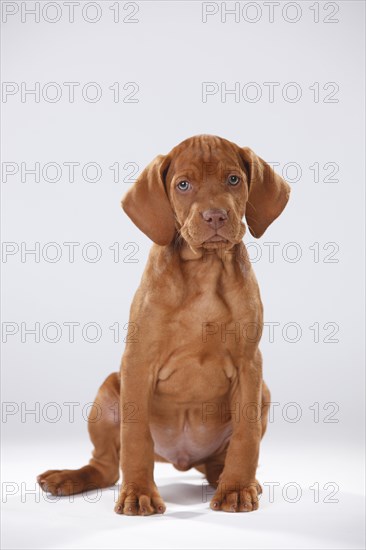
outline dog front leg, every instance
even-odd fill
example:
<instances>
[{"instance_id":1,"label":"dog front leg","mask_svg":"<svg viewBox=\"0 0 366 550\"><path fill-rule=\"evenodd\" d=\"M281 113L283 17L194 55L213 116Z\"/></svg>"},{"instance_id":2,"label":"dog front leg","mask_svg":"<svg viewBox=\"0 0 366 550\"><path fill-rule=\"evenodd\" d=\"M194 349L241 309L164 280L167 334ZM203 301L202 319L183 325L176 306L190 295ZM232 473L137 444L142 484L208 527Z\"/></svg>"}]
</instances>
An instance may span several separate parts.
<instances>
[{"instance_id":1,"label":"dog front leg","mask_svg":"<svg viewBox=\"0 0 366 550\"><path fill-rule=\"evenodd\" d=\"M248 512L258 509L258 496L261 492L261 488L256 479L256 472L258 463L260 442L262 433L261 412L261 402L262 380L261 358L259 352L256 357L239 367L235 389L232 393L230 400L230 410L235 411L238 407L240 414L232 416L233 430L225 461L224 468L220 476L218 486L210 505L213 510L220 510L230 512Z\"/></svg>"},{"instance_id":2,"label":"dog front leg","mask_svg":"<svg viewBox=\"0 0 366 550\"><path fill-rule=\"evenodd\" d=\"M118 514L133 515L150 515L156 513L164 514L165 504L160 496L154 481L153 473L154 465L154 445L149 426L150 410L153 387L153 376L145 362L135 357L128 359L124 358L121 373L121 467L123 480L118 500L114 509Z\"/></svg>"}]
</instances>

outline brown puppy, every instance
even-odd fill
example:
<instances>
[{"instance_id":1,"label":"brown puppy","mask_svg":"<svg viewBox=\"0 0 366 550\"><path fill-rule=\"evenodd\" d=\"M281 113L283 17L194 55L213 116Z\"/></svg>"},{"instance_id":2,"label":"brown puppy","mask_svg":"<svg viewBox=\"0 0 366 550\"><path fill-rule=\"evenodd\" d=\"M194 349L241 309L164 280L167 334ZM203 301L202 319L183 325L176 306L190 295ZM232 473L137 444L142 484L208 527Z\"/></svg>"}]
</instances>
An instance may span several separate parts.
<instances>
[{"instance_id":1,"label":"brown puppy","mask_svg":"<svg viewBox=\"0 0 366 550\"><path fill-rule=\"evenodd\" d=\"M260 237L272 221L279 216L288 201L290 188L267 164L250 150L215 136L204 135L188 139L177 146L167 155L157 157L144 171L122 201L124 210L137 226L154 241L143 277L132 304L130 314L131 331L122 360L121 372L110 375L101 387L95 401L102 413L99 422L89 422L89 433L94 446L93 456L88 465L78 470L51 470L37 477L41 487L53 494L66 495L97 487L107 487L118 481L120 465L124 479L115 509L117 513L145 515L164 512L165 506L153 479L154 460L169 461L180 471L195 467L217 488L210 505L213 510L248 511L257 509L260 487L256 479L260 440L266 428L269 392L262 379L262 363L258 345L262 329L262 306L257 283L242 239L245 232L244 217L253 236ZM120 402L121 420L115 418L113 411L115 402Z\"/></svg>"}]
</instances>

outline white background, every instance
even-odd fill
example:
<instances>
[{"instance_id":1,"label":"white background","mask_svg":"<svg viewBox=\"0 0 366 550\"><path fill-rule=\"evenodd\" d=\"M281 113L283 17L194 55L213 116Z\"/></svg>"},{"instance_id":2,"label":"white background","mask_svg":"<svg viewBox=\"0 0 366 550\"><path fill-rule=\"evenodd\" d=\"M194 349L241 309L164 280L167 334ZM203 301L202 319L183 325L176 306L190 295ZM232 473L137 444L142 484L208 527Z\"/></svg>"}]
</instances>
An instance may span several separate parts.
<instances>
[{"instance_id":1,"label":"white background","mask_svg":"<svg viewBox=\"0 0 366 550\"><path fill-rule=\"evenodd\" d=\"M271 23L268 2L241 2L238 22L232 14L222 21L221 3L213 3L207 8L217 12L203 22L201 2L137 2L136 23L123 21L136 7L120 1L119 22L114 22L113 2L101 1L94 7L76 6L73 24L64 2L52 3L44 13L41 1L39 24L23 10L34 9L34 2L2 2L2 80L7 89L20 90L2 97L3 134L2 233L3 246L2 331L3 462L2 467L3 548L364 548L363 450L364 446L363 304L364 104L364 3L360 1L279 3ZM120 210L120 198L131 183L124 181L130 170L126 163L137 163L139 172L155 155L167 152L182 139L200 133L214 133L252 149L286 176L292 188L291 199L284 213L256 244L247 236L265 307L265 322L275 323L273 339L266 328L262 343L265 379L272 393L273 417L262 445L258 479L265 484L260 510L253 514L213 513L202 495L202 477L193 470L184 474L167 465L156 466L156 481L167 504L165 517L129 518L113 514L114 491L50 503L38 490L33 495L36 475L47 469L81 467L89 458L91 448L83 415L105 376L119 368L130 302L138 285L151 243ZM90 81L97 83L103 96L95 103L83 98L82 91ZM82 176L83 165L92 162L101 167L100 179L93 183ZM122 89L131 81L139 85L134 104L122 101L133 88ZM46 181L56 175L54 169L41 173L47 162L60 165L60 181ZM203 82L211 82L217 93L202 99ZM21 90L34 88L40 84L39 103L31 93L22 97ZM40 163L40 181L23 171ZM51 102L55 90L46 85L54 81L62 92L59 101ZM76 82L74 103L69 101L67 82ZM64 323L77 322L73 343ZM114 183L111 165L120 164L120 180ZM240 97L219 94L236 86L240 87ZM71 262L67 242L80 243ZM78 162L72 183L66 163ZM121 83L118 103L109 87ZM92 344L96 331L87 324L96 322L101 338ZM120 261L114 261L113 243L119 243ZM101 259L92 263L96 249L87 243L96 242ZM39 341L25 329L39 328ZM275 83L273 102L269 97L269 82ZM277 483L273 500L270 496L269 483ZM39 246L39 257L24 252ZM319 163L319 182L314 176L314 163ZM70 417L70 403L76 403L73 422ZM118 342L110 326L119 327ZM250 101L258 91L258 102ZM274 246L273 262L268 254ZM291 101L297 89L298 101ZM59 261L51 261L57 251Z\"/></svg>"}]
</instances>

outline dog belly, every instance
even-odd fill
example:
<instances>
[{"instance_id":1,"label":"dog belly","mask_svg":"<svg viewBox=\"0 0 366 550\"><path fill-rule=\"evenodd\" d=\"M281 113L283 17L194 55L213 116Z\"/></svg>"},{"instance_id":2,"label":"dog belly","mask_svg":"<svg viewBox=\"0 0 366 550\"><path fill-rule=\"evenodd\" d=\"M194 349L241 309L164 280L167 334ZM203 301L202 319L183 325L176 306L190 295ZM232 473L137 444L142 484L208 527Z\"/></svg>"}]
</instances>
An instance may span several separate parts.
<instances>
[{"instance_id":1,"label":"dog belly","mask_svg":"<svg viewBox=\"0 0 366 550\"><path fill-rule=\"evenodd\" d=\"M161 369L154 395L150 427L154 443L155 452L181 470L187 470L195 464L200 464L206 459L224 448L230 437L232 430L229 411L229 396L233 381L235 377L230 363L230 359L223 354L209 355L202 357L185 352L171 357L169 362ZM229 378L228 373L233 375Z\"/></svg>"},{"instance_id":2,"label":"dog belly","mask_svg":"<svg viewBox=\"0 0 366 550\"><path fill-rule=\"evenodd\" d=\"M213 455L223 450L229 441L232 431L231 422L222 416L222 406L218 403L210 403L206 405L190 408L181 407L164 411L164 416L157 414L153 414L150 428L154 443L155 452L160 456L171 463L179 470L187 470L196 464L200 464Z\"/></svg>"},{"instance_id":3,"label":"dog belly","mask_svg":"<svg viewBox=\"0 0 366 550\"><path fill-rule=\"evenodd\" d=\"M169 386L164 384L154 397L150 427L156 453L173 464L180 470L187 470L195 464L199 464L209 457L223 449L229 440L232 431L231 418L230 420L228 393L229 384L222 379L220 385L218 379L212 386L207 379L202 387L202 380L196 376L187 386L187 376L184 377L184 385L181 376L172 376L169 381ZM172 390L172 393L168 392L168 388ZM199 390L200 385L204 392Z\"/></svg>"}]
</instances>

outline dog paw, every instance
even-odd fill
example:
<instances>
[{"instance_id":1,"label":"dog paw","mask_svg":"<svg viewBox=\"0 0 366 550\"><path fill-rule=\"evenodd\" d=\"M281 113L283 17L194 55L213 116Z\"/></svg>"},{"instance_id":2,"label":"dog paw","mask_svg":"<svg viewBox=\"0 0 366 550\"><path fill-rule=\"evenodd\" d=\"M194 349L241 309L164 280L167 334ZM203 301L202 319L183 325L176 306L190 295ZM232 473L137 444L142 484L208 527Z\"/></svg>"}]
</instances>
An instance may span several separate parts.
<instances>
[{"instance_id":1,"label":"dog paw","mask_svg":"<svg viewBox=\"0 0 366 550\"><path fill-rule=\"evenodd\" d=\"M37 481L43 491L47 492L55 496L62 496L74 494L79 492L78 484L73 471L69 470L49 470L38 476L37 477Z\"/></svg>"},{"instance_id":2,"label":"dog paw","mask_svg":"<svg viewBox=\"0 0 366 550\"><path fill-rule=\"evenodd\" d=\"M123 484L122 489L115 507L114 509L117 514L145 516L155 514L162 514L166 511L166 506L159 493L156 486L152 486L132 483Z\"/></svg>"},{"instance_id":3,"label":"dog paw","mask_svg":"<svg viewBox=\"0 0 366 550\"><path fill-rule=\"evenodd\" d=\"M223 481L220 482L210 504L210 508L215 511L236 512L249 512L257 510L259 505L259 496L262 492L262 489L259 483L255 481L249 484L244 484L239 482L235 483L226 483Z\"/></svg>"},{"instance_id":4,"label":"dog paw","mask_svg":"<svg viewBox=\"0 0 366 550\"><path fill-rule=\"evenodd\" d=\"M68 496L74 494L80 493L87 490L91 490L106 486L102 481L100 474L93 466L86 466L76 470L49 470L37 476L37 481L42 489L43 490L55 496Z\"/></svg>"}]
</instances>

